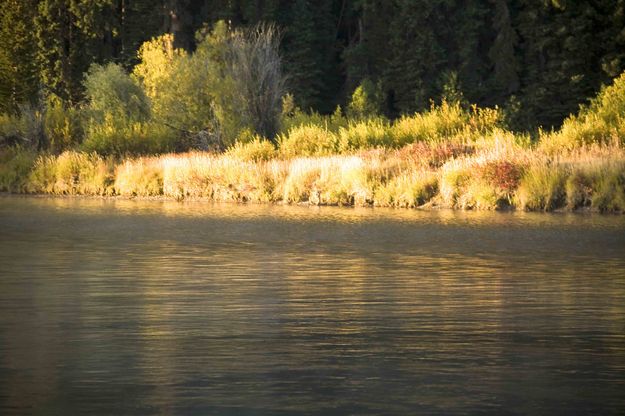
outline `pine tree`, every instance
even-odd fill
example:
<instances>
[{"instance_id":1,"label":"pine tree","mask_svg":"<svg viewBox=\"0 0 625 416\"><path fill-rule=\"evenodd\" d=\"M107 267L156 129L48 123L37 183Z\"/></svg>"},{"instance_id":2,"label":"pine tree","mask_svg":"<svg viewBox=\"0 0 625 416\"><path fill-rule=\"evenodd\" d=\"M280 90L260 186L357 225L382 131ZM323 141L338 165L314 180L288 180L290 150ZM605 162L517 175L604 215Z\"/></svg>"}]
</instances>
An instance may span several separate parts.
<instances>
[{"instance_id":1,"label":"pine tree","mask_svg":"<svg viewBox=\"0 0 625 416\"><path fill-rule=\"evenodd\" d=\"M303 109L318 108L321 104L321 98L323 86L322 76L323 72L321 62L323 58L320 52L321 47L316 29L314 17L309 0L296 0L292 10L293 19L290 27L286 29L285 38L285 57L286 62L285 69L288 75L288 89L294 94L297 104Z\"/></svg>"},{"instance_id":2,"label":"pine tree","mask_svg":"<svg viewBox=\"0 0 625 416\"><path fill-rule=\"evenodd\" d=\"M600 29L598 33L595 41L600 47L600 64L602 75L602 80L605 84L621 74L625 69L625 0L606 0L597 2L600 15L598 25Z\"/></svg>"},{"instance_id":3,"label":"pine tree","mask_svg":"<svg viewBox=\"0 0 625 416\"><path fill-rule=\"evenodd\" d=\"M89 65L89 59L85 55L83 48L85 44L85 40L77 24L76 17L71 10L70 0L42 0L38 7L38 13L35 19L35 36L37 44L37 61L39 66L41 82L46 91L54 94L67 103L77 103L82 97L82 78Z\"/></svg>"},{"instance_id":4,"label":"pine tree","mask_svg":"<svg viewBox=\"0 0 625 416\"><path fill-rule=\"evenodd\" d=\"M442 3L440 9L441 23L446 22L448 24L439 24L434 27L439 43L444 51L445 62L444 63L445 69L439 78L439 85L445 85L447 74L457 73L457 86L462 88L461 94L471 102L482 103L486 95L490 93L487 83L489 77L490 67L488 60L488 46L486 40L492 29L488 23L490 5L483 0L456 0ZM442 89L438 94L443 93Z\"/></svg>"},{"instance_id":5,"label":"pine tree","mask_svg":"<svg viewBox=\"0 0 625 416\"><path fill-rule=\"evenodd\" d=\"M342 55L346 74L346 91L352 91L367 78L376 82L380 81L387 67L387 63L390 58L388 40L389 17L397 14L397 7L391 2L384 0L362 0L353 2L349 8L345 11L344 24L347 28L345 36L346 47ZM385 113L389 112L389 108L382 108Z\"/></svg>"},{"instance_id":6,"label":"pine tree","mask_svg":"<svg viewBox=\"0 0 625 416\"><path fill-rule=\"evenodd\" d=\"M493 80L494 88L498 93L500 100L509 95L517 92L520 86L518 63L515 50L518 44L518 36L512 25L512 21L509 8L506 0L491 0L495 7L495 13L493 17L493 28L496 34L494 41L489 51L489 57L493 67Z\"/></svg>"},{"instance_id":7,"label":"pine tree","mask_svg":"<svg viewBox=\"0 0 625 416\"><path fill-rule=\"evenodd\" d=\"M535 125L541 125L547 127L557 126L568 114L577 110L580 103L594 94L599 85L600 75L598 70L599 52L595 36L598 31L596 9L590 2L562 1L551 1L537 4L529 0L521 0L516 26L522 40L523 55L520 100L529 120L533 120Z\"/></svg>"},{"instance_id":8,"label":"pine tree","mask_svg":"<svg viewBox=\"0 0 625 416\"><path fill-rule=\"evenodd\" d=\"M17 112L19 104L35 101L38 91L37 68L34 62L35 52L34 40L32 29L35 8L35 1L29 0L2 0L0 7L0 111Z\"/></svg>"},{"instance_id":9,"label":"pine tree","mask_svg":"<svg viewBox=\"0 0 625 416\"><path fill-rule=\"evenodd\" d=\"M430 100L436 96L436 87L440 73L446 61L444 48L439 44L434 28L442 24L439 6L443 0L430 1L426 0L397 0L398 8L394 17L389 23L389 28L390 35L389 46L391 53L387 68L384 73L384 84L394 99L394 107L400 112L406 113L426 108Z\"/></svg>"}]
</instances>

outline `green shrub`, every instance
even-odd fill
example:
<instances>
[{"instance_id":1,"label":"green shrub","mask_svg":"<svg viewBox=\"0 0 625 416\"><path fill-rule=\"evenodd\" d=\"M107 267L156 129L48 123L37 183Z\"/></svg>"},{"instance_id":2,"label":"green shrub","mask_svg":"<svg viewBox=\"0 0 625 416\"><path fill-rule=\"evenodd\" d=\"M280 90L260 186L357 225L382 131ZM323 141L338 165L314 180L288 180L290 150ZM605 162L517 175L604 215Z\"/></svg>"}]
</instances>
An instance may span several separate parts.
<instances>
[{"instance_id":1,"label":"green shrub","mask_svg":"<svg viewBox=\"0 0 625 416\"><path fill-rule=\"evenodd\" d=\"M313 111L309 113L304 112L297 108L292 109L291 107L284 108L281 120L280 135L285 135L292 129L304 126L320 126L333 133L338 133L339 130L348 126L349 121L342 113L340 106L338 106L332 115L322 115Z\"/></svg>"},{"instance_id":2,"label":"green shrub","mask_svg":"<svg viewBox=\"0 0 625 416\"><path fill-rule=\"evenodd\" d=\"M110 63L104 66L93 64L87 73L84 81L85 93L88 103L89 115L97 122L103 121L108 114L128 122L144 122L148 120L150 115L149 102L140 85L129 76L120 65Z\"/></svg>"},{"instance_id":3,"label":"green shrub","mask_svg":"<svg viewBox=\"0 0 625 416\"><path fill-rule=\"evenodd\" d=\"M469 110L464 109L459 102L451 103L443 101L440 106L433 105L429 111L422 113L417 113L411 116L405 116L396 121L391 128L391 134L395 143L399 146L421 141L432 142L456 142L468 143L476 140L502 126L503 122L503 112L497 108L479 108L474 106Z\"/></svg>"},{"instance_id":4,"label":"green shrub","mask_svg":"<svg viewBox=\"0 0 625 416\"><path fill-rule=\"evenodd\" d=\"M39 148L43 148L46 144L44 132L44 111L29 104L19 106L19 115L0 114L0 146L11 146L15 145L24 147Z\"/></svg>"},{"instance_id":5,"label":"green shrub","mask_svg":"<svg viewBox=\"0 0 625 416\"><path fill-rule=\"evenodd\" d=\"M338 138L338 149L342 152L379 147L393 147L394 144L390 135L388 123L385 120L379 119L371 119L355 122L350 122L348 126L339 129Z\"/></svg>"},{"instance_id":6,"label":"green shrub","mask_svg":"<svg viewBox=\"0 0 625 416\"><path fill-rule=\"evenodd\" d=\"M215 77L214 69L203 50L207 47L203 42L198 47L198 53L189 56L184 50L173 48L173 35L166 34L144 43L139 50L140 61L133 70L133 75L141 84L150 100L153 118L159 122L169 125L176 129L193 133L208 129L215 130L215 117L213 109L214 99L214 93L211 80Z\"/></svg>"},{"instance_id":7,"label":"green shrub","mask_svg":"<svg viewBox=\"0 0 625 416\"><path fill-rule=\"evenodd\" d=\"M417 113L411 116L404 116L395 122L390 130L395 143L400 146L421 141L437 142L457 136L464 128L469 120L469 116L467 112L463 110L460 104L450 104L445 101L439 106L432 106L428 112L421 113Z\"/></svg>"},{"instance_id":8,"label":"green shrub","mask_svg":"<svg viewBox=\"0 0 625 416\"><path fill-rule=\"evenodd\" d=\"M338 139L337 135L322 127L310 124L292 128L287 134L278 138L279 150L281 155L288 158L303 156L318 156L335 154L338 150Z\"/></svg>"},{"instance_id":9,"label":"green shrub","mask_svg":"<svg viewBox=\"0 0 625 416\"><path fill-rule=\"evenodd\" d=\"M382 93L380 85L376 85L368 79L364 79L352 94L350 102L347 108L347 112L350 118L355 119L365 119L375 117L377 117L380 113L383 101Z\"/></svg>"},{"instance_id":10,"label":"green shrub","mask_svg":"<svg viewBox=\"0 0 625 416\"><path fill-rule=\"evenodd\" d=\"M548 150L555 151L559 149L570 149L595 143L608 144L616 141L625 144L625 72L615 79L612 85L603 88L587 107L582 107L579 114L569 116L564 122L560 130L549 134L543 134L540 146Z\"/></svg>"},{"instance_id":11,"label":"green shrub","mask_svg":"<svg viewBox=\"0 0 625 416\"><path fill-rule=\"evenodd\" d=\"M175 138L174 133L164 126L149 123L150 113L148 99L141 88L119 65L109 64L105 66L92 65L84 81L88 101L87 112L89 119L87 125L86 136L83 147L86 151L94 151L104 155L118 155L128 153L156 153L166 151L172 147L172 142Z\"/></svg>"},{"instance_id":12,"label":"green shrub","mask_svg":"<svg viewBox=\"0 0 625 416\"><path fill-rule=\"evenodd\" d=\"M232 157L245 161L264 161L272 159L276 156L276 150L273 144L268 140L256 137L251 141L246 143L238 142L227 150L226 154Z\"/></svg>"},{"instance_id":13,"label":"green shrub","mask_svg":"<svg viewBox=\"0 0 625 416\"><path fill-rule=\"evenodd\" d=\"M51 151L55 153L59 153L63 151L76 146L82 141L83 136L81 114L80 109L66 106L58 97L52 96L47 98L44 120L44 132Z\"/></svg>"},{"instance_id":14,"label":"green shrub","mask_svg":"<svg viewBox=\"0 0 625 416\"><path fill-rule=\"evenodd\" d=\"M21 119L17 116L4 113L0 113L0 146L5 145L5 146L9 145L18 144L24 140L24 127Z\"/></svg>"},{"instance_id":15,"label":"green shrub","mask_svg":"<svg viewBox=\"0 0 625 416\"><path fill-rule=\"evenodd\" d=\"M18 147L0 149L0 191L11 192L26 192L29 173L33 167L36 157L35 153L30 150Z\"/></svg>"},{"instance_id":16,"label":"green shrub","mask_svg":"<svg viewBox=\"0 0 625 416\"><path fill-rule=\"evenodd\" d=\"M101 123L91 125L87 136L82 146L83 150L87 152L95 152L102 155L113 155L118 156L123 155L154 154L165 153L174 150L178 140L178 134L167 126L151 123L130 123L116 119L108 114L106 119Z\"/></svg>"}]
</instances>

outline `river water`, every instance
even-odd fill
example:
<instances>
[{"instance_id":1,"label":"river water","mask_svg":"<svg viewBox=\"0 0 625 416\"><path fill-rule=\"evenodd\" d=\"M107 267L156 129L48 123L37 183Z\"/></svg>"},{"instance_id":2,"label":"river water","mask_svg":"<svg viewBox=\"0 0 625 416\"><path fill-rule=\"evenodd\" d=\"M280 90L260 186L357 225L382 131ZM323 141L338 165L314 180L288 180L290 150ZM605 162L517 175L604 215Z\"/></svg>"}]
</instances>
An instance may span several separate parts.
<instances>
[{"instance_id":1,"label":"river water","mask_svg":"<svg viewBox=\"0 0 625 416\"><path fill-rule=\"evenodd\" d=\"M505 415L613 415L625 413L625 216L322 208L115 200L14 197L0 197L0 414L67 415L440 415L482 414Z\"/></svg>"}]
</instances>

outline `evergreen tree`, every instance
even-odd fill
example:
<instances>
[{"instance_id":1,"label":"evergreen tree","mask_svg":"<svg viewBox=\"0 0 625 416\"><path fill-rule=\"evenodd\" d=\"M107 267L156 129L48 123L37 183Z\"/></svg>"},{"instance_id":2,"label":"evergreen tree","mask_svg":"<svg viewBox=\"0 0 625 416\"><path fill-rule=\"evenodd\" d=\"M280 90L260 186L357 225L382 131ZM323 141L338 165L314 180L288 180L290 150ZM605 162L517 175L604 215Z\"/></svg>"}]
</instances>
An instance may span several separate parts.
<instances>
[{"instance_id":1,"label":"evergreen tree","mask_svg":"<svg viewBox=\"0 0 625 416\"><path fill-rule=\"evenodd\" d=\"M35 100L38 90L38 72L34 60L36 52L32 28L36 2L32 0L2 0L0 7L0 111L16 112L21 103Z\"/></svg>"},{"instance_id":2,"label":"evergreen tree","mask_svg":"<svg viewBox=\"0 0 625 416\"><path fill-rule=\"evenodd\" d=\"M387 63L390 58L388 40L389 17L397 14L397 7L391 2L384 0L360 0L353 2L345 12L345 24L346 30L345 37L346 47L342 56L344 61L346 81L346 90L351 91L366 79L380 81L387 68ZM382 108L385 113L389 113L389 108ZM383 107L389 107L387 102Z\"/></svg>"},{"instance_id":3,"label":"evergreen tree","mask_svg":"<svg viewBox=\"0 0 625 416\"><path fill-rule=\"evenodd\" d=\"M517 29L523 41L521 45L524 51L521 80L521 98L522 106L530 120L534 120L535 124L549 127L558 125L568 114L577 110L578 106L595 93L599 85L598 57L598 46L595 39L597 17L595 8L590 2L562 1L535 2L528 0L520 0L520 12L517 19Z\"/></svg>"},{"instance_id":4,"label":"evergreen tree","mask_svg":"<svg viewBox=\"0 0 625 416\"><path fill-rule=\"evenodd\" d=\"M625 0L465 0L74 0L0 0L0 105L3 111L16 111L18 103L36 99L40 88L59 97L67 104L79 103L83 95L82 80L90 63L120 62L129 71L137 62L137 51L144 42L166 33L173 35L175 47L191 52L196 48L195 32L223 19L232 30L263 22L275 22L283 35L282 50L288 86L300 107L330 113L338 103L347 104L351 93L367 78L379 87L384 101L382 112L391 116L426 108L445 94L452 74L457 92L470 102L482 105L503 105L514 98L519 104L527 127L554 126L625 69Z\"/></svg>"},{"instance_id":5,"label":"evergreen tree","mask_svg":"<svg viewBox=\"0 0 625 416\"><path fill-rule=\"evenodd\" d=\"M598 2L597 8L600 14L598 25L599 31L595 39L595 43L600 49L600 63L602 74L602 82L607 82L621 74L625 69L625 0L607 0Z\"/></svg>"},{"instance_id":6,"label":"evergreen tree","mask_svg":"<svg viewBox=\"0 0 625 416\"><path fill-rule=\"evenodd\" d=\"M501 99L517 92L520 86L518 63L515 50L518 44L518 36L515 30L512 26L512 21L509 8L506 0L491 0L495 7L495 12L493 18L493 28L496 34L494 41L489 51L489 58L493 66L493 83L494 88L498 93L496 98Z\"/></svg>"},{"instance_id":7,"label":"evergreen tree","mask_svg":"<svg viewBox=\"0 0 625 416\"><path fill-rule=\"evenodd\" d=\"M76 17L71 10L70 0L42 0L38 7L38 13L35 19L35 35L37 43L37 59L39 66L41 82L45 89L69 103L77 103L82 95L82 87L81 83L83 74L88 68L90 59L84 52L85 40L80 30Z\"/></svg>"},{"instance_id":8,"label":"evergreen tree","mask_svg":"<svg viewBox=\"0 0 625 416\"><path fill-rule=\"evenodd\" d=\"M444 48L439 44L434 28L445 23L439 8L443 0L397 0L398 7L394 18L390 23L389 47L392 52L384 76L384 84L393 98L394 109L404 113L426 108L429 104L429 100L436 96L436 87L441 70L446 60Z\"/></svg>"},{"instance_id":9,"label":"evergreen tree","mask_svg":"<svg viewBox=\"0 0 625 416\"><path fill-rule=\"evenodd\" d=\"M488 24L489 16L489 4L483 0L456 0L442 3L440 11L441 19L440 24L434 27L439 44L444 50L444 68L439 78L439 85L445 85L450 81L446 78L450 74L457 74L456 86L463 89L459 92L470 102L482 103L486 95L490 93L487 83L490 74L490 66L488 60L488 40L491 29ZM436 94L441 94L445 91L437 91ZM442 23L446 20L447 24Z\"/></svg>"},{"instance_id":10,"label":"evergreen tree","mask_svg":"<svg viewBox=\"0 0 625 416\"><path fill-rule=\"evenodd\" d=\"M294 94L297 104L303 109L316 108L320 107L323 85L323 72L321 62L324 58L320 52L322 47L319 43L319 38L316 32L315 21L311 5L308 0L296 0L292 10L292 22L285 34L285 53L286 63L285 68L288 75L288 89Z\"/></svg>"}]
</instances>

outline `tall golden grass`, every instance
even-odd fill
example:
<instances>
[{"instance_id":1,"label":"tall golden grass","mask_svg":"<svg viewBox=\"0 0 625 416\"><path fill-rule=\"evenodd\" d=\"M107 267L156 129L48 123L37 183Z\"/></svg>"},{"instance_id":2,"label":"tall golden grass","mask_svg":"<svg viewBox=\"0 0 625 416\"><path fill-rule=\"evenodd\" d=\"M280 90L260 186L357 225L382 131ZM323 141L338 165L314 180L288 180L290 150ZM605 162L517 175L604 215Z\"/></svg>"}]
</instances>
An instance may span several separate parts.
<instances>
[{"instance_id":1,"label":"tall golden grass","mask_svg":"<svg viewBox=\"0 0 625 416\"><path fill-rule=\"evenodd\" d=\"M625 150L618 144L588 146L554 155L520 145L509 135L488 138L490 145L452 148L433 143L396 149L377 148L344 155L246 159L230 152L219 154L197 152L125 159L117 162L96 155L69 151L56 156L38 156L24 180L16 180L16 176L25 175L23 165L19 173L12 173L12 182L1 178L9 176L6 165L0 171L0 183L9 191L59 194L114 195L130 197L162 197L174 199L202 199L223 202L245 202L302 203L318 205L341 205L411 207L433 206L466 209L492 209L515 208L529 210L588 209L606 212L625 212ZM10 183L20 183L12 190Z\"/></svg>"}]
</instances>

